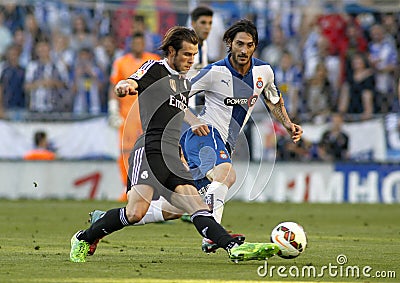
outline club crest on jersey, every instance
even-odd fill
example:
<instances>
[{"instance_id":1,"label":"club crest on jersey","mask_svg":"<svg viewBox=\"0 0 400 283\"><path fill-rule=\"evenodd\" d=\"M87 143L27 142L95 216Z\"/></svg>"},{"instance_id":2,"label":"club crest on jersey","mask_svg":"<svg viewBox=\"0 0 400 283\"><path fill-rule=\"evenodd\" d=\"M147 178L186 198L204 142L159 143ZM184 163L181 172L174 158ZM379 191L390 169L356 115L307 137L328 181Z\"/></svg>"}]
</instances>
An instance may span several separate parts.
<instances>
[{"instance_id":1,"label":"club crest on jersey","mask_svg":"<svg viewBox=\"0 0 400 283\"><path fill-rule=\"evenodd\" d=\"M256 84L256 87L260 89L263 87L263 82L261 77L258 77Z\"/></svg>"},{"instance_id":2,"label":"club crest on jersey","mask_svg":"<svg viewBox=\"0 0 400 283\"><path fill-rule=\"evenodd\" d=\"M225 151L221 150L220 153L220 158L223 159L227 159L228 157L227 153Z\"/></svg>"},{"instance_id":3,"label":"club crest on jersey","mask_svg":"<svg viewBox=\"0 0 400 283\"><path fill-rule=\"evenodd\" d=\"M133 79L139 79L144 76L147 71L142 69L138 69L132 76Z\"/></svg>"},{"instance_id":4,"label":"club crest on jersey","mask_svg":"<svg viewBox=\"0 0 400 283\"><path fill-rule=\"evenodd\" d=\"M148 171L146 170L142 172L140 176L142 180L143 179L147 179L148 177Z\"/></svg>"},{"instance_id":5,"label":"club crest on jersey","mask_svg":"<svg viewBox=\"0 0 400 283\"><path fill-rule=\"evenodd\" d=\"M176 92L176 81L173 79L169 79L170 86L173 91Z\"/></svg>"}]
</instances>

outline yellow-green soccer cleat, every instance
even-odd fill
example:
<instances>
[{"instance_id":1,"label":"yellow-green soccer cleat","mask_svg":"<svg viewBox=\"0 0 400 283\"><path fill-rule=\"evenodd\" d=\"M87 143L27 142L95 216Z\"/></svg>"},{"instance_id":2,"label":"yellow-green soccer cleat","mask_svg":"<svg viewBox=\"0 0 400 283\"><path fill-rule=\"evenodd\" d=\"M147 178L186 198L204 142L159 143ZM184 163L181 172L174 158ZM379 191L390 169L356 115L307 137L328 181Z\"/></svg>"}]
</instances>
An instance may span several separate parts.
<instances>
[{"instance_id":1,"label":"yellow-green soccer cleat","mask_svg":"<svg viewBox=\"0 0 400 283\"><path fill-rule=\"evenodd\" d=\"M279 252L279 248L277 244L271 243L246 243L239 246L235 247L230 250L230 256L231 261L235 262L253 260L265 260L272 257Z\"/></svg>"},{"instance_id":2,"label":"yellow-green soccer cleat","mask_svg":"<svg viewBox=\"0 0 400 283\"><path fill-rule=\"evenodd\" d=\"M192 223L191 218L191 216L189 214L185 213L181 216L181 217L180 219L184 222Z\"/></svg>"},{"instance_id":3,"label":"yellow-green soccer cleat","mask_svg":"<svg viewBox=\"0 0 400 283\"><path fill-rule=\"evenodd\" d=\"M86 242L82 240L77 240L77 235L83 231L79 231L73 235L71 239L70 261L75 262L84 262L86 261L86 257L88 253L90 245Z\"/></svg>"}]
</instances>

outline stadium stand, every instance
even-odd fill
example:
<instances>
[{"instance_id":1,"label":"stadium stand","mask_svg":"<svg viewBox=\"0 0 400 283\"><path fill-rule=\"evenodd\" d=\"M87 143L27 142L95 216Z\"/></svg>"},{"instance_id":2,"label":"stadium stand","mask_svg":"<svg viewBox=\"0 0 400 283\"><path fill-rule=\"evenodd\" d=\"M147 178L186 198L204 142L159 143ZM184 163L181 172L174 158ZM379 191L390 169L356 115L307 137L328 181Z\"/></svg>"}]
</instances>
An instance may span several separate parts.
<instances>
[{"instance_id":1,"label":"stadium stand","mask_svg":"<svg viewBox=\"0 0 400 283\"><path fill-rule=\"evenodd\" d=\"M260 41L258 56L266 61L270 60L278 75L276 80L290 104L291 114L299 123L318 126L329 124L332 113L339 112L344 116L345 123L356 122L362 123L378 119L385 122L399 111L400 72L399 67L400 33L400 9L397 1L315 1L311 0L295 1L269 1L248 1L245 6L242 1L206 1L227 26L237 19L245 17L253 19L259 29ZM186 24L191 2L172 0L147 4L143 1L35 1L34 5L29 1L16 0L0 4L0 33L2 40L0 48L0 117L5 121L39 122L50 123L54 121L74 122L107 116L107 91L112 62L127 50L130 36L139 29L154 40L147 46L149 52L157 52L157 41L170 26ZM306 134L301 150L294 149L300 160L313 160L318 138L307 140ZM85 62L92 67L83 80L79 64ZM285 66L283 56L290 57L290 67ZM261 124L255 112L253 127ZM357 62L364 63L366 70L359 70ZM356 52L363 60L354 59ZM280 153L282 160L291 159ZM363 95L363 89L368 89L368 95ZM382 127L386 127L387 123L382 121Z\"/></svg>"}]
</instances>

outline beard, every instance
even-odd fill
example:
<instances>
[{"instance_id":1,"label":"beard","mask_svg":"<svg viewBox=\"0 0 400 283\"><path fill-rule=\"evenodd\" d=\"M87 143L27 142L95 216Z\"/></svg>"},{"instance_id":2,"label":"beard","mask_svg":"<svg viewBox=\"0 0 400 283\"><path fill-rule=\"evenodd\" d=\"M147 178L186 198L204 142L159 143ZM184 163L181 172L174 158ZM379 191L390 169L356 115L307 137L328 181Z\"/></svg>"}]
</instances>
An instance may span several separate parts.
<instances>
[{"instance_id":1,"label":"beard","mask_svg":"<svg viewBox=\"0 0 400 283\"><path fill-rule=\"evenodd\" d=\"M249 63L251 56L235 55L233 57L232 55L232 60L233 60L235 64L240 65L247 65ZM242 60L244 59L245 61Z\"/></svg>"},{"instance_id":2,"label":"beard","mask_svg":"<svg viewBox=\"0 0 400 283\"><path fill-rule=\"evenodd\" d=\"M177 60L174 59L173 61L173 65L176 71L180 73L181 74L185 74L190 70L186 70L183 65L180 65Z\"/></svg>"}]
</instances>

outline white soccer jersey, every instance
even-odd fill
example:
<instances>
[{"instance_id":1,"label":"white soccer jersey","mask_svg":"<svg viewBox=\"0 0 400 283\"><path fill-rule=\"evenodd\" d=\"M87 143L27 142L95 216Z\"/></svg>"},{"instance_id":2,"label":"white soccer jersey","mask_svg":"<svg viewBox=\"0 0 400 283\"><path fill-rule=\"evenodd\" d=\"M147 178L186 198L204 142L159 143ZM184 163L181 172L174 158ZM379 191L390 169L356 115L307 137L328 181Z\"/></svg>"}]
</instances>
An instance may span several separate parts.
<instances>
[{"instance_id":1,"label":"white soccer jersey","mask_svg":"<svg viewBox=\"0 0 400 283\"><path fill-rule=\"evenodd\" d=\"M251 113L258 98L261 94L275 105L280 100L280 93L274 82L274 74L270 65L256 58L252 58L252 64L250 69L244 77L236 71L230 64L228 55L227 57L206 67L195 77L191 80L192 84L191 95L204 91L205 97L205 104L203 110L198 116L201 121L205 123L210 124L217 128L225 143L228 142L233 150L239 133L248 120Z\"/></svg>"},{"instance_id":2,"label":"white soccer jersey","mask_svg":"<svg viewBox=\"0 0 400 283\"><path fill-rule=\"evenodd\" d=\"M194 62L191 68L187 74L187 78L193 77L197 74L198 74L201 69L205 67L209 64L208 59L208 45L206 40L204 40L202 46L198 45L198 51L199 51L194 57ZM196 97L192 97L189 101L189 107L194 108L196 107ZM200 53L202 53L201 60L200 59Z\"/></svg>"}]
</instances>

